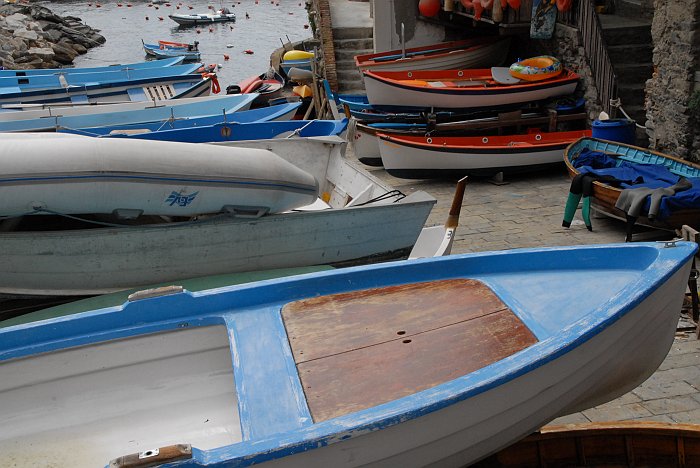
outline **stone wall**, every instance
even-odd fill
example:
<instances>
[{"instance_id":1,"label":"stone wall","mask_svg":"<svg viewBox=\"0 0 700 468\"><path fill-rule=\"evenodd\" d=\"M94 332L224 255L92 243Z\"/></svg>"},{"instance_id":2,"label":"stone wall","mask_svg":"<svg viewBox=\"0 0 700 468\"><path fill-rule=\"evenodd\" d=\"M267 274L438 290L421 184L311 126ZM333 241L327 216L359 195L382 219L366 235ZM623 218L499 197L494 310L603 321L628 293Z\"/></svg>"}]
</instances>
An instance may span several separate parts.
<instances>
[{"instance_id":1,"label":"stone wall","mask_svg":"<svg viewBox=\"0 0 700 468\"><path fill-rule=\"evenodd\" d=\"M694 82L700 39L696 31L698 17L700 10L700 0L656 0L656 9L652 24L652 35L654 46L653 58L654 72L652 77L646 84L647 133L650 139L650 148L679 157L700 162L700 120L691 113L688 106L695 88Z\"/></svg>"},{"instance_id":2,"label":"stone wall","mask_svg":"<svg viewBox=\"0 0 700 468\"><path fill-rule=\"evenodd\" d=\"M95 30L83 24L79 18L71 17L59 17L46 8L34 5L4 4L0 8L0 66L11 69L54 68L70 64L77 55L83 54L90 48L104 43L106 39Z\"/></svg>"}]
</instances>

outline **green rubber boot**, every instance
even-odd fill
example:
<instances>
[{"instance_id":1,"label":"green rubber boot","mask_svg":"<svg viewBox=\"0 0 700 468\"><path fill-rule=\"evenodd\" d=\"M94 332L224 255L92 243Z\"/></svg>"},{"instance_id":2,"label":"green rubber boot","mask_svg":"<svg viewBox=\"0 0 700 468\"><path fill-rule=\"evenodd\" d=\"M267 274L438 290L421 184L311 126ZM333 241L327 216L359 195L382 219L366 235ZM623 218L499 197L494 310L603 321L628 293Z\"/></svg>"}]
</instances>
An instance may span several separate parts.
<instances>
[{"instance_id":1,"label":"green rubber boot","mask_svg":"<svg viewBox=\"0 0 700 468\"><path fill-rule=\"evenodd\" d=\"M592 231L592 224L590 218L590 196L583 197L582 210L582 217L586 226L589 231Z\"/></svg>"},{"instance_id":2,"label":"green rubber boot","mask_svg":"<svg viewBox=\"0 0 700 468\"><path fill-rule=\"evenodd\" d=\"M564 217L562 224L563 227L568 228L570 227L572 221L582 196L581 194L575 194L570 192L568 196L565 208Z\"/></svg>"}]
</instances>

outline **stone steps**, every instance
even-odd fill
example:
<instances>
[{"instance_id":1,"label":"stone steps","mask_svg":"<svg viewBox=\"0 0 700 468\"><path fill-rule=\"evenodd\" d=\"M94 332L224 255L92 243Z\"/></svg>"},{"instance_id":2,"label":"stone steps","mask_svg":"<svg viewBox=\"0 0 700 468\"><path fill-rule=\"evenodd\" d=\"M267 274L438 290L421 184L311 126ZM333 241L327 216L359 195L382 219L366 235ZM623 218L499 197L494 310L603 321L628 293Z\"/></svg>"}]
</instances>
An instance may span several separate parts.
<instances>
[{"instance_id":1,"label":"stone steps","mask_svg":"<svg viewBox=\"0 0 700 468\"><path fill-rule=\"evenodd\" d=\"M607 47L608 54L613 64L617 62L624 62L651 63L653 56L653 48L651 41L647 43L633 44L624 44L609 46Z\"/></svg>"},{"instance_id":2,"label":"stone steps","mask_svg":"<svg viewBox=\"0 0 700 468\"><path fill-rule=\"evenodd\" d=\"M334 28L332 29L334 41L336 40L355 39L373 39L373 29L370 27L343 27L341 28Z\"/></svg>"},{"instance_id":3,"label":"stone steps","mask_svg":"<svg viewBox=\"0 0 700 468\"><path fill-rule=\"evenodd\" d=\"M334 28L333 32L336 69L336 74L338 81L338 90L340 93L355 94L360 94L364 93L364 85L360 71L356 67L354 60L355 55L366 54L373 53L373 33L372 28Z\"/></svg>"}]
</instances>

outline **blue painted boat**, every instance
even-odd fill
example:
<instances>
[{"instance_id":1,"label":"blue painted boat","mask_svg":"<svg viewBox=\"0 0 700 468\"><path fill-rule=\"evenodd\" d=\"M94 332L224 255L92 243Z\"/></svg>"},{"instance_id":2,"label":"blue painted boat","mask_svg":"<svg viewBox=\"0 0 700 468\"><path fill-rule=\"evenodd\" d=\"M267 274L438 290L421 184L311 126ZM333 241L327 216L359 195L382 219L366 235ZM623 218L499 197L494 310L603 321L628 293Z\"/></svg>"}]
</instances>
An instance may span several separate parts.
<instances>
[{"instance_id":1,"label":"blue painted boat","mask_svg":"<svg viewBox=\"0 0 700 468\"><path fill-rule=\"evenodd\" d=\"M61 115L68 114L69 109L49 109L54 113L47 115L43 115L30 119L20 120L21 116L14 120L0 120L0 132L54 131L59 128L65 130L99 127L115 128L119 126L156 122L158 126L170 119L177 122L181 119L215 116L220 120L224 113L229 115L241 110L247 110L258 95L250 94L248 95L232 95L214 96L183 101L179 99L170 101L159 102L134 110L113 110L113 108L122 109L122 104L107 104L99 106L88 106L85 113L78 113L83 109L77 108L77 115ZM19 111L11 114L24 113L36 113L32 111Z\"/></svg>"},{"instance_id":2,"label":"blue painted boat","mask_svg":"<svg viewBox=\"0 0 700 468\"><path fill-rule=\"evenodd\" d=\"M288 76L289 72L291 68L298 68L296 69L311 71L311 57L306 59L290 60L285 60L280 63L280 67L284 74Z\"/></svg>"},{"instance_id":3,"label":"blue painted boat","mask_svg":"<svg viewBox=\"0 0 700 468\"><path fill-rule=\"evenodd\" d=\"M42 75L48 75L82 73L121 71L167 67L180 64L185 59L177 57L171 59L159 61L149 61L126 64L119 64L97 67L84 67L68 68L46 69L13 70L9 69L0 70L0 78L11 77L20 77Z\"/></svg>"},{"instance_id":4,"label":"blue painted boat","mask_svg":"<svg viewBox=\"0 0 700 468\"><path fill-rule=\"evenodd\" d=\"M194 73L203 66L197 62L196 64L176 65L164 67L128 70L93 72L69 74L65 75L40 75L21 77L8 77L0 78L0 100L6 92L14 94L17 90L21 91L39 89L65 89L78 86L95 85L134 80L153 79Z\"/></svg>"},{"instance_id":5,"label":"blue painted boat","mask_svg":"<svg viewBox=\"0 0 700 468\"><path fill-rule=\"evenodd\" d=\"M151 54L158 59L166 59L176 57L184 57L185 61L199 61L201 57L200 51L190 51L182 49L169 48L163 49L157 49L152 49Z\"/></svg>"},{"instance_id":6,"label":"blue painted boat","mask_svg":"<svg viewBox=\"0 0 700 468\"><path fill-rule=\"evenodd\" d=\"M46 104L71 103L76 104L99 103L112 103L132 101L149 101L204 96L209 95L214 82L214 77L204 77L200 74L187 74L185 75L165 76L154 78L87 84L62 88L22 90L18 88L12 90L5 88L0 94L0 106L41 103Z\"/></svg>"},{"instance_id":7,"label":"blue painted boat","mask_svg":"<svg viewBox=\"0 0 700 468\"><path fill-rule=\"evenodd\" d=\"M290 120L302 104L298 102L247 110L231 109L211 115L175 117L171 116L162 118L161 120L129 124L113 125L81 128L75 127L69 128L59 128L57 132L78 134L92 136L100 136L118 134L128 134L147 133L168 130L204 127L224 123L246 123ZM245 99L241 100L246 103L255 102Z\"/></svg>"},{"instance_id":8,"label":"blue painted boat","mask_svg":"<svg viewBox=\"0 0 700 468\"><path fill-rule=\"evenodd\" d=\"M347 127L348 119L341 120L302 120L242 123L233 122L229 123L221 123L205 126L168 130L163 130L147 133L102 135L111 138L132 138L165 141L171 141L195 143L206 143L247 140L257 140L277 138L304 137L313 137L339 135L345 131Z\"/></svg>"},{"instance_id":9,"label":"blue painted boat","mask_svg":"<svg viewBox=\"0 0 700 468\"><path fill-rule=\"evenodd\" d=\"M554 418L606 402L634 388L656 370L672 345L696 243L635 243L527 249L477 253L348 268L189 293L176 286L136 293L123 305L0 329L0 418L14 423L0 433L0 449L5 457L22 462L36 459L35 447L44 447L57 465L75 466L134 466L136 462L182 467L307 466L466 466L517 441Z\"/></svg>"}]
</instances>

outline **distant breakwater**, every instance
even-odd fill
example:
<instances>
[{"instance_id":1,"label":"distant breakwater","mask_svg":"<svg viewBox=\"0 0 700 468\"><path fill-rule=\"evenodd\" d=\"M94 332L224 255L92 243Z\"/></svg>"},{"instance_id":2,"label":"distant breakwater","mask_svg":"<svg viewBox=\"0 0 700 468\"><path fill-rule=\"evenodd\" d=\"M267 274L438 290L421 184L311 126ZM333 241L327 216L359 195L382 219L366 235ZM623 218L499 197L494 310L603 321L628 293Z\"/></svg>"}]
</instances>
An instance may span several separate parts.
<instances>
[{"instance_id":1,"label":"distant breakwater","mask_svg":"<svg viewBox=\"0 0 700 468\"><path fill-rule=\"evenodd\" d=\"M60 17L47 8L41 6L8 3L0 6L0 66L9 69L55 68L71 64L78 55L86 53L88 49L103 44L106 40L98 31L82 23L82 19L70 16Z\"/></svg>"}]
</instances>

